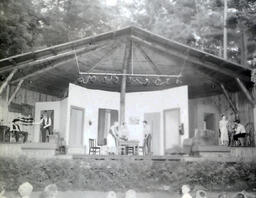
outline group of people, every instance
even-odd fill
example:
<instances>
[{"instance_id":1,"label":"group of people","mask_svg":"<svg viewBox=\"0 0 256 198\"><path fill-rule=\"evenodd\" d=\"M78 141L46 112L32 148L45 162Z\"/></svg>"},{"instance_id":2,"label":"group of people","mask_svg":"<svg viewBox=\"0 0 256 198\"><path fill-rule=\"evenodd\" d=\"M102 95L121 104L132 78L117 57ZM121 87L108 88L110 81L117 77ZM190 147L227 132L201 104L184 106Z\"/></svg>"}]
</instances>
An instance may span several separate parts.
<instances>
[{"instance_id":1,"label":"group of people","mask_svg":"<svg viewBox=\"0 0 256 198\"><path fill-rule=\"evenodd\" d=\"M191 189L189 185L183 185L181 188L182 198L192 198L191 191ZM207 192L204 190L197 190L195 193L195 198L207 198L208 196L207 197ZM239 192L234 195L233 198L246 198L250 196L252 194L245 192L247 191L241 191L243 192ZM220 193L218 196L218 198L227 198L227 194L225 193Z\"/></svg>"},{"instance_id":2,"label":"group of people","mask_svg":"<svg viewBox=\"0 0 256 198\"><path fill-rule=\"evenodd\" d=\"M32 197L33 187L29 182L23 182L18 188L19 197L24 198L28 198ZM49 184L51 185L46 186L39 196L39 198L56 198L58 193L58 190L56 185L54 184ZM0 189L0 198L8 198L5 195L5 185L1 184Z\"/></svg>"},{"instance_id":3,"label":"group of people","mask_svg":"<svg viewBox=\"0 0 256 198\"><path fill-rule=\"evenodd\" d=\"M47 112L44 112L41 119L38 123L35 123L32 117L31 116L18 118L13 119L12 124L10 128L10 130L15 139L16 142L19 142L20 138L23 137L23 143L25 143L27 142L29 133L26 130L22 129L21 125L24 126L31 126L34 124L40 124L41 128L41 142L48 142L49 140L49 135L51 135L53 133L51 129L52 124L52 120L51 119L48 115Z\"/></svg>"},{"instance_id":4,"label":"group of people","mask_svg":"<svg viewBox=\"0 0 256 198\"><path fill-rule=\"evenodd\" d=\"M46 186L42 192L40 193L39 198L56 198L58 194L58 189L56 185L55 184L51 184L47 186ZM29 182L24 182L26 183L21 184L18 189L18 192L21 198L28 198L32 197L33 187ZM181 187L181 191L182 197L180 198L192 198L190 185L184 185ZM131 189L125 192L125 198L136 198L137 194L135 190ZM207 198L207 192L203 190L197 190L195 193L195 198ZM245 198L250 197L251 194L246 192L246 191L236 193L233 197L234 198ZM0 184L0 198L7 198L5 195L5 185ZM108 192L107 193L106 198L116 198L118 197L116 192L114 191L110 191ZM217 198L227 198L227 197L226 193L220 193Z\"/></svg>"},{"instance_id":5,"label":"group of people","mask_svg":"<svg viewBox=\"0 0 256 198\"><path fill-rule=\"evenodd\" d=\"M235 119L235 121L231 120L227 120L226 116L223 114L222 116L221 114L221 119L219 122L219 130L220 136L219 134L220 141L220 145L233 146L238 146L238 144L242 146L244 146L244 141L238 141L242 138L243 140L246 136L246 130L244 126L244 125L241 124L239 119Z\"/></svg>"},{"instance_id":6,"label":"group of people","mask_svg":"<svg viewBox=\"0 0 256 198\"><path fill-rule=\"evenodd\" d=\"M115 123L111 126L107 136L107 141L108 153L111 154L118 154L118 148L119 142L120 140L127 141L128 139L127 137L129 133L129 131L126 125L126 123L122 123L122 124L119 131L119 123L117 122L113 122ZM150 126L149 126L147 121L145 119L143 122L143 132L144 136L143 147L143 153L146 154L146 155L151 153L152 136L151 133Z\"/></svg>"}]
</instances>

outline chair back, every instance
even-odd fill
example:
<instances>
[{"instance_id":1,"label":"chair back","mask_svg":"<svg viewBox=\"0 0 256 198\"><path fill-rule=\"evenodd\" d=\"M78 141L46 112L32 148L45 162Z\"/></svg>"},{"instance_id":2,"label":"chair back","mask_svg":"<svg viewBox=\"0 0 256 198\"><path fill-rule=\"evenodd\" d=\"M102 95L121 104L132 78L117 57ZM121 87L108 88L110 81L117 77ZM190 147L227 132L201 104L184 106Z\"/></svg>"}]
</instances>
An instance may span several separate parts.
<instances>
[{"instance_id":1,"label":"chair back","mask_svg":"<svg viewBox=\"0 0 256 198\"><path fill-rule=\"evenodd\" d=\"M95 147L96 145L96 139L89 139L89 145L90 149L91 147Z\"/></svg>"}]
</instances>

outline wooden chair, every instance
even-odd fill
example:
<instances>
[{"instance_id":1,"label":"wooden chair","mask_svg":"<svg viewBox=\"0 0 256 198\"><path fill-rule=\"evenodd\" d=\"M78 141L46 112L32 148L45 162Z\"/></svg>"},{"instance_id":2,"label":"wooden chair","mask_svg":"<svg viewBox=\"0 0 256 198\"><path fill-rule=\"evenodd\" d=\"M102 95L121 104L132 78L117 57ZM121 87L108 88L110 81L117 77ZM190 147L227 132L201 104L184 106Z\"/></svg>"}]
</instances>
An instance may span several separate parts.
<instances>
[{"instance_id":1,"label":"wooden chair","mask_svg":"<svg viewBox=\"0 0 256 198\"><path fill-rule=\"evenodd\" d=\"M96 139L89 139L89 155L91 155L91 153L96 155L98 153L100 156L100 148L101 147L97 146L96 141Z\"/></svg>"},{"instance_id":2,"label":"wooden chair","mask_svg":"<svg viewBox=\"0 0 256 198\"><path fill-rule=\"evenodd\" d=\"M135 152L134 147L127 146L126 149L126 154L129 155L130 154L135 155Z\"/></svg>"}]
</instances>

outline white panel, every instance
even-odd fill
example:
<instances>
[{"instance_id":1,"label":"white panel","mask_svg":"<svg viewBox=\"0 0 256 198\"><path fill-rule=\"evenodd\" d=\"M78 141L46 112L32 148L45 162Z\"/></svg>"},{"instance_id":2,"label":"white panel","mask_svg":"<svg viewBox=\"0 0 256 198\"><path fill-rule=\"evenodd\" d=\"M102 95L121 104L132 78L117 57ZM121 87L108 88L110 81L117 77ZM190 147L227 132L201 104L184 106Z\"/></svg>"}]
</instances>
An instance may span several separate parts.
<instances>
[{"instance_id":1,"label":"white panel","mask_svg":"<svg viewBox=\"0 0 256 198\"><path fill-rule=\"evenodd\" d=\"M177 109L173 109L175 110L168 110L164 112L164 116L165 122L164 120L165 127L164 125L165 132L164 130L165 136L165 150L169 149L180 144L179 126L180 122L179 121L180 114L179 116L179 110Z\"/></svg>"},{"instance_id":2,"label":"white panel","mask_svg":"<svg viewBox=\"0 0 256 198\"><path fill-rule=\"evenodd\" d=\"M82 147L83 139L83 111L75 108L71 108L70 126L70 132L69 137L70 135L69 142L69 146L72 147Z\"/></svg>"}]
</instances>

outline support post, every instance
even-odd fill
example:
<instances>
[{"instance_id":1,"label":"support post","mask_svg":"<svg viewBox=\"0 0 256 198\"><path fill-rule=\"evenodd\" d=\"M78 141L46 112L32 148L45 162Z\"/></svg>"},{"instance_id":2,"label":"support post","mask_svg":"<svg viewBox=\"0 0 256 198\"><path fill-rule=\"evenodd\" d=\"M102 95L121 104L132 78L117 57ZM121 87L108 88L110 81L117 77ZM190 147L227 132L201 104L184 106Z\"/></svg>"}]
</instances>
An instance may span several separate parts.
<instances>
[{"instance_id":1,"label":"support post","mask_svg":"<svg viewBox=\"0 0 256 198\"><path fill-rule=\"evenodd\" d=\"M255 143L256 145L256 130L255 132L256 126L256 105L254 105L253 110L253 116L254 130L254 145L252 146L256 146Z\"/></svg>"},{"instance_id":2,"label":"support post","mask_svg":"<svg viewBox=\"0 0 256 198\"><path fill-rule=\"evenodd\" d=\"M16 69L12 70L12 71L8 76L1 86L0 89L0 96L2 93L9 83L9 82L13 77L14 75L17 71L17 69Z\"/></svg>"},{"instance_id":3,"label":"support post","mask_svg":"<svg viewBox=\"0 0 256 198\"><path fill-rule=\"evenodd\" d=\"M10 91L10 85L7 85L6 92L6 105L8 103Z\"/></svg>"},{"instance_id":4,"label":"support post","mask_svg":"<svg viewBox=\"0 0 256 198\"><path fill-rule=\"evenodd\" d=\"M8 101L7 106L9 106L12 101L19 90L21 86L24 81L25 80L20 80L15 90Z\"/></svg>"},{"instance_id":5,"label":"support post","mask_svg":"<svg viewBox=\"0 0 256 198\"><path fill-rule=\"evenodd\" d=\"M253 106L256 104L253 98L243 83L239 78L235 78L241 90L245 95L246 97Z\"/></svg>"},{"instance_id":6,"label":"support post","mask_svg":"<svg viewBox=\"0 0 256 198\"><path fill-rule=\"evenodd\" d=\"M231 99L228 93L228 92L223 84L220 84L220 86L229 104L236 116L238 115L238 109L237 111L236 104L235 106Z\"/></svg>"},{"instance_id":7,"label":"support post","mask_svg":"<svg viewBox=\"0 0 256 198\"><path fill-rule=\"evenodd\" d=\"M227 59L227 0L224 0L224 17L223 21L224 19L224 23L223 38L223 58L226 59Z\"/></svg>"},{"instance_id":8,"label":"support post","mask_svg":"<svg viewBox=\"0 0 256 198\"><path fill-rule=\"evenodd\" d=\"M126 83L127 77L128 76L124 75L122 77L121 85L120 98L120 127L122 123L125 122L125 107ZM123 69L123 74L127 74L127 70L129 66L131 57L132 44L131 42L133 41L129 41L126 45L124 54Z\"/></svg>"}]
</instances>

